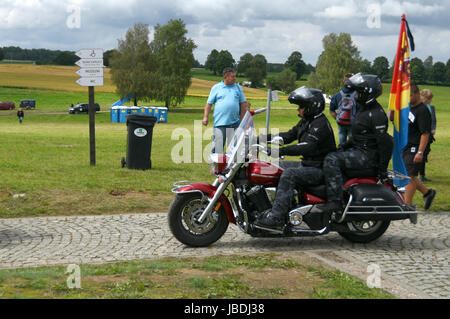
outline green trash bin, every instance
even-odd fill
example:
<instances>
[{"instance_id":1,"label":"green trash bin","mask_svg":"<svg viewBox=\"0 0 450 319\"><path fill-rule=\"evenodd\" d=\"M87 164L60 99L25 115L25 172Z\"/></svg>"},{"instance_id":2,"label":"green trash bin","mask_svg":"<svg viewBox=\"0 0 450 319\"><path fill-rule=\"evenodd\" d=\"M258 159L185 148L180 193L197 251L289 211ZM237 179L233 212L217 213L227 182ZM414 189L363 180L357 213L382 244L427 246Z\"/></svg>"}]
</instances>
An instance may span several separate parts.
<instances>
[{"instance_id":1,"label":"green trash bin","mask_svg":"<svg viewBox=\"0 0 450 319\"><path fill-rule=\"evenodd\" d=\"M127 115L127 154L126 161L122 157L122 167L126 166L130 169L138 169L145 170L151 168L151 152L153 128L157 120L155 116L144 114L136 113Z\"/></svg>"}]
</instances>

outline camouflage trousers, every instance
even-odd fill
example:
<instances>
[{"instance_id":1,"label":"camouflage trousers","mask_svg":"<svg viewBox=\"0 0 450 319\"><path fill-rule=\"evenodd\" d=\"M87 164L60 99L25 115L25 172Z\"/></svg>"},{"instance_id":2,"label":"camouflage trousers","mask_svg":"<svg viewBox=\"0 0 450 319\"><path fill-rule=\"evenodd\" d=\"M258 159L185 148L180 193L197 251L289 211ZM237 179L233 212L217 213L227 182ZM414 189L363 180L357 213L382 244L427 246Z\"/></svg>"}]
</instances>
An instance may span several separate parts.
<instances>
[{"instance_id":1,"label":"camouflage trousers","mask_svg":"<svg viewBox=\"0 0 450 319\"><path fill-rule=\"evenodd\" d=\"M355 148L351 148L347 150L329 153L324 159L323 168L323 174L324 174L327 191L327 201L341 201L343 198L343 186L344 184L343 171L354 169L364 169L374 167L372 162L365 153Z\"/></svg>"},{"instance_id":2,"label":"camouflage trousers","mask_svg":"<svg viewBox=\"0 0 450 319\"><path fill-rule=\"evenodd\" d=\"M304 185L317 185L324 182L324 176L321 169L313 167L304 166L299 162L280 162L280 166L285 169L280 178L272 210L272 214L283 218L293 208L292 205L295 199L295 190Z\"/></svg>"}]
</instances>

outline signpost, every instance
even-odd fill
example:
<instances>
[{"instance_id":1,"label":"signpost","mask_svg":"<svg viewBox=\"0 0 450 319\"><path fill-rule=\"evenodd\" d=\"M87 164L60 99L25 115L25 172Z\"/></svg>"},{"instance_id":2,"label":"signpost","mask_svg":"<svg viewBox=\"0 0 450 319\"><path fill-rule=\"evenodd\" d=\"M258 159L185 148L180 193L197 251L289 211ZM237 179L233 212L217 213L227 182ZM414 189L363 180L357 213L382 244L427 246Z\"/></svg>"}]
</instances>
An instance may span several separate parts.
<instances>
[{"instance_id":1,"label":"signpost","mask_svg":"<svg viewBox=\"0 0 450 319\"><path fill-rule=\"evenodd\" d=\"M90 146L90 164L95 167L96 163L95 142L95 117L94 94L94 86L104 86L103 71L103 49L82 49L75 53L81 59L74 64L82 67L75 73L81 76L76 82L78 84L82 86L88 86L89 102L89 124Z\"/></svg>"}]
</instances>

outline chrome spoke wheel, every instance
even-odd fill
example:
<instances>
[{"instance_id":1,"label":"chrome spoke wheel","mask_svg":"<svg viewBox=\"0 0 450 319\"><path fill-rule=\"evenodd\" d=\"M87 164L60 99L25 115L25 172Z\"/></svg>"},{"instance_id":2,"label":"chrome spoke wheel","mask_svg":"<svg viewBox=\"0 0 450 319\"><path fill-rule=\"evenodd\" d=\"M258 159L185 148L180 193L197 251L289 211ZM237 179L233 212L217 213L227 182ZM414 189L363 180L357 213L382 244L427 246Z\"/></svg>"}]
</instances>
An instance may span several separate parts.
<instances>
[{"instance_id":1,"label":"chrome spoke wheel","mask_svg":"<svg viewBox=\"0 0 450 319\"><path fill-rule=\"evenodd\" d=\"M218 219L213 217L218 214L214 211L209 215L205 219L203 222L199 222L198 220L201 215L206 207L208 203L204 203L199 199L194 199L186 204L182 212L183 227L187 230L193 234L199 235L204 234L208 232L213 228Z\"/></svg>"}]
</instances>

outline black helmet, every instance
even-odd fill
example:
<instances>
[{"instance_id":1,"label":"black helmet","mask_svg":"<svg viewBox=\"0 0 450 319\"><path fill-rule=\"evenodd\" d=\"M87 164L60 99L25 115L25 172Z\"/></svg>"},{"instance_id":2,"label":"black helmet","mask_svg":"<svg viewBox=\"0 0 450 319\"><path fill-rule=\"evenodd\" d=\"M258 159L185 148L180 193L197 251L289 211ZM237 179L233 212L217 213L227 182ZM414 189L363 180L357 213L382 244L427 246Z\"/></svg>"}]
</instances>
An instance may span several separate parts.
<instances>
[{"instance_id":1,"label":"black helmet","mask_svg":"<svg viewBox=\"0 0 450 319\"><path fill-rule=\"evenodd\" d=\"M325 106L325 100L321 90L307 87L303 86L294 91L289 95L288 99L291 104L295 104L301 107L305 108L304 115L306 117L311 117L315 116L319 114L324 110Z\"/></svg>"},{"instance_id":2,"label":"black helmet","mask_svg":"<svg viewBox=\"0 0 450 319\"><path fill-rule=\"evenodd\" d=\"M345 86L349 89L357 91L358 93L356 100L360 105L365 105L373 102L376 98L382 94L382 87L381 82L378 76L374 75L364 75L360 73L357 73L350 78L345 82Z\"/></svg>"}]
</instances>

